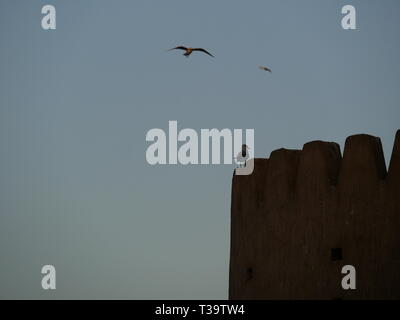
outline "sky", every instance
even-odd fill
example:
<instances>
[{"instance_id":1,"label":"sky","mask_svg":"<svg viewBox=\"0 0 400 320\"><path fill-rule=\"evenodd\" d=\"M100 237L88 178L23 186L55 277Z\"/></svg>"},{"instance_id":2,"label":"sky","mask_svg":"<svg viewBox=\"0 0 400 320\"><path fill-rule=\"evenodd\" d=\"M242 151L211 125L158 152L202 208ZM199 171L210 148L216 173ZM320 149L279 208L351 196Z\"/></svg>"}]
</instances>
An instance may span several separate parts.
<instances>
[{"instance_id":1,"label":"sky","mask_svg":"<svg viewBox=\"0 0 400 320\"><path fill-rule=\"evenodd\" d=\"M353 134L365 133L381 137L387 163L390 158L395 133L400 127L400 65L398 61L400 54L400 2L396 0L333 0L194 1L184 0L88 0L82 1L42 0L0 0L0 299L228 299L230 229L230 196L233 165L149 165L146 161L146 133L155 127L168 131L168 120L178 120L178 128L209 129L238 128L255 130L255 156L264 158L277 148L301 149L304 143L314 140L336 141L343 147L346 137ZM41 8L47 4L55 5L57 15L57 30L45 31L41 28ZM341 8L349 3L357 9L357 30L343 30ZM43 290L41 268L48 263L56 267L57 290ZM215 59L198 52L186 59L180 52L166 50L179 45L203 47L214 54ZM272 74L258 70L259 64L272 68Z\"/></svg>"}]
</instances>

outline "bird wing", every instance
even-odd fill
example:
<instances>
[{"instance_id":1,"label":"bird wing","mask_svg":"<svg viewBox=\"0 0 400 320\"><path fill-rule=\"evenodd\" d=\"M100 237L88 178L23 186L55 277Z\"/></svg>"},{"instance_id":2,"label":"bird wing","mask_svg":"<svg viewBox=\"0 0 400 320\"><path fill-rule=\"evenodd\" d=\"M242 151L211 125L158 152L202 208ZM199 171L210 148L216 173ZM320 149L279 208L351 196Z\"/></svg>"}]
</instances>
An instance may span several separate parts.
<instances>
[{"instance_id":1,"label":"bird wing","mask_svg":"<svg viewBox=\"0 0 400 320\"><path fill-rule=\"evenodd\" d=\"M215 57L213 55L206 50L202 48L194 48L193 51L200 51L205 53L211 56L211 57Z\"/></svg>"},{"instance_id":2,"label":"bird wing","mask_svg":"<svg viewBox=\"0 0 400 320\"><path fill-rule=\"evenodd\" d=\"M260 66L259 68L262 70L269 71L267 72L272 72L271 69L270 69L266 67Z\"/></svg>"},{"instance_id":3,"label":"bird wing","mask_svg":"<svg viewBox=\"0 0 400 320\"><path fill-rule=\"evenodd\" d=\"M183 46L178 46L176 47L175 47L171 49L167 50L169 51L177 49L184 50L185 50L186 52L187 48Z\"/></svg>"}]
</instances>

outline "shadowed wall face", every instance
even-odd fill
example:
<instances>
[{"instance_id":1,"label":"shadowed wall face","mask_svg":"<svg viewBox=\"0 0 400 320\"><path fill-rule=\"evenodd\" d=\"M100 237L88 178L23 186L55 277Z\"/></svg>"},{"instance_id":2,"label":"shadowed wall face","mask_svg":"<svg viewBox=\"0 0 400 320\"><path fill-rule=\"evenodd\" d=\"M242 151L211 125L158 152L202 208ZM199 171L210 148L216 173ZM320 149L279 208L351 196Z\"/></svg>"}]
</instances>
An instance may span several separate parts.
<instances>
[{"instance_id":1,"label":"shadowed wall face","mask_svg":"<svg viewBox=\"0 0 400 320\"><path fill-rule=\"evenodd\" d=\"M400 237L398 233L400 226L400 130L396 136L388 173L387 172L380 139L372 136L358 135L349 137L346 141L342 160L339 146L335 143L316 141L305 144L302 150L279 150L272 152L269 159L256 159L254 174L246 177L234 176L232 186L230 282L230 299L400 299ZM341 286L342 275L341 270L344 265L353 265L356 269L357 290L343 290Z\"/></svg>"}]
</instances>

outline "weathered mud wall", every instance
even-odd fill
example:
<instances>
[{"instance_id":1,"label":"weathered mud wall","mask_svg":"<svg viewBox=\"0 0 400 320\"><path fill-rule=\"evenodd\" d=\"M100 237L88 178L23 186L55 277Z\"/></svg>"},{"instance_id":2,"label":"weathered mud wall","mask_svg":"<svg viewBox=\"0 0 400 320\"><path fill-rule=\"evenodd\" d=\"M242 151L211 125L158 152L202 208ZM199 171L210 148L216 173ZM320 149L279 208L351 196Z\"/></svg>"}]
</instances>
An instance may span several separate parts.
<instances>
[{"instance_id":1,"label":"weathered mud wall","mask_svg":"<svg viewBox=\"0 0 400 320\"><path fill-rule=\"evenodd\" d=\"M230 273L229 294L230 299L400 299L400 129L397 133L388 172L386 167L380 139L369 135L357 135L347 138L342 158L339 145L335 143L316 141L305 144L302 150L290 150L280 149L272 152L269 159L255 159L255 168L253 174L248 176L234 176L232 184ZM340 282L344 276L341 272L342 267L348 264L356 268L356 290L343 290Z\"/></svg>"}]
</instances>

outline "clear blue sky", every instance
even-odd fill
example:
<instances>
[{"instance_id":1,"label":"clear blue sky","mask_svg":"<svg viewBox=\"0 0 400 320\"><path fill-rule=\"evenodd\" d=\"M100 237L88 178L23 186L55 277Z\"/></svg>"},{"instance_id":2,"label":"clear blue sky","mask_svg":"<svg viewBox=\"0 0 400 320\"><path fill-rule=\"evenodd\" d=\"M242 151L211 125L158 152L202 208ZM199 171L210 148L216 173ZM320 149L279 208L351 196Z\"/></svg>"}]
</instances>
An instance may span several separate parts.
<instances>
[{"instance_id":1,"label":"clear blue sky","mask_svg":"<svg viewBox=\"0 0 400 320\"><path fill-rule=\"evenodd\" d=\"M224 1L206 0L134 1L128 0L45 1L0 0L0 261L0 298L38 298L225 299L228 295L231 166L149 166L145 160L147 130L159 127L167 130L168 120L178 120L179 128L255 128L256 157L266 157L276 148L301 148L305 142L318 139L343 143L348 134L367 133L381 137L387 161L390 156L395 132L400 126L400 36L400 2L396 0L340 1L303 0ZM42 291L40 268L46 264L53 264L57 271L57 290L53 292ZM57 30L46 32L41 29L41 6L52 3L57 9ZM344 31L341 27L341 6L352 3L357 9L357 31ZM179 52L165 52L176 45L201 46L216 54L214 59L202 54L194 54L187 60ZM260 71L259 64L272 68L272 74Z\"/></svg>"}]
</instances>

